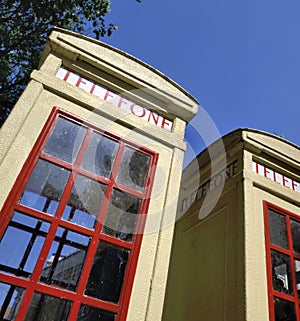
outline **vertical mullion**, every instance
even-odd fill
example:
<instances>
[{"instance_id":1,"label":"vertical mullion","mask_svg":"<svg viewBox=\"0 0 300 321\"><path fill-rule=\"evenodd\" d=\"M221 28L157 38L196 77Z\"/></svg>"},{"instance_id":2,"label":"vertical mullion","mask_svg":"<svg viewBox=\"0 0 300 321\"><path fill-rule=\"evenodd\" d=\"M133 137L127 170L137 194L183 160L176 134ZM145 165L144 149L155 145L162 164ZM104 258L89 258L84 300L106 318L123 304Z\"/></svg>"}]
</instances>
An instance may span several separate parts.
<instances>
[{"instance_id":1,"label":"vertical mullion","mask_svg":"<svg viewBox=\"0 0 300 321\"><path fill-rule=\"evenodd\" d=\"M292 275L292 279L294 298L295 306L295 310L297 321L300 321L299 310L298 297L297 284L296 279L295 262L293 252L293 245L291 228L290 221L290 216L285 214L286 218L287 229L290 257L291 271Z\"/></svg>"}]
</instances>

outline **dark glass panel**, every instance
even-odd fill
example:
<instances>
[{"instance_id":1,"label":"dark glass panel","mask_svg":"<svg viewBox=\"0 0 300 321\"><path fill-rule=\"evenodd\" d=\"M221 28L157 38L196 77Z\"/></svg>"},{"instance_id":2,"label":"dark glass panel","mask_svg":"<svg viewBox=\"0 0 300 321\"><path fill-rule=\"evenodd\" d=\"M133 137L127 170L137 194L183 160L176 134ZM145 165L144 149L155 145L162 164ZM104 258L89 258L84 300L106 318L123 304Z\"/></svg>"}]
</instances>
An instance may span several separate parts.
<instances>
[{"instance_id":1,"label":"dark glass panel","mask_svg":"<svg viewBox=\"0 0 300 321\"><path fill-rule=\"evenodd\" d=\"M29 277L33 271L37 261L50 225L47 223L20 213L15 212L4 234L0 243L0 270L19 276Z\"/></svg>"},{"instance_id":2,"label":"dark glass panel","mask_svg":"<svg viewBox=\"0 0 300 321\"><path fill-rule=\"evenodd\" d=\"M293 246L294 252L297 252L295 253L300 254L300 223L291 219L290 221L292 234Z\"/></svg>"},{"instance_id":3,"label":"dark glass panel","mask_svg":"<svg viewBox=\"0 0 300 321\"><path fill-rule=\"evenodd\" d=\"M78 175L75 181L75 183L68 201L68 205L63 214L63 219L68 220L76 224L89 228L93 228L94 226L103 201L105 192L106 186L96 181L82 175Z\"/></svg>"},{"instance_id":4,"label":"dark glass panel","mask_svg":"<svg viewBox=\"0 0 300 321\"><path fill-rule=\"evenodd\" d=\"M103 227L102 232L111 236L116 237L123 240L130 241L132 240L132 236L134 232L138 212L140 204L140 199L117 190L113 190L113 192L108 209Z\"/></svg>"},{"instance_id":5,"label":"dark glass panel","mask_svg":"<svg viewBox=\"0 0 300 321\"><path fill-rule=\"evenodd\" d=\"M90 273L86 289L85 294L99 299L116 303L118 302L123 282L124 275L126 267L129 254L129 251L103 242L99 242L98 246Z\"/></svg>"},{"instance_id":6,"label":"dark glass panel","mask_svg":"<svg viewBox=\"0 0 300 321\"><path fill-rule=\"evenodd\" d=\"M274 299L275 317L275 321L295 321L297 320L296 317L294 304L291 302L275 297Z\"/></svg>"},{"instance_id":7,"label":"dark glass panel","mask_svg":"<svg viewBox=\"0 0 300 321\"><path fill-rule=\"evenodd\" d=\"M295 258L294 264L295 262L295 266L296 282L296 286L299 299L300 297L300 260L296 260Z\"/></svg>"},{"instance_id":8,"label":"dark glass panel","mask_svg":"<svg viewBox=\"0 0 300 321\"><path fill-rule=\"evenodd\" d=\"M70 171L58 166L44 160L40 159L37 164L32 173L26 186L20 202L22 204L35 209L48 213L49 208L51 207L50 214L53 214L54 209L56 209L57 204L51 202L55 201L56 202L60 200L61 197L66 184L69 177Z\"/></svg>"},{"instance_id":9,"label":"dark glass panel","mask_svg":"<svg viewBox=\"0 0 300 321\"><path fill-rule=\"evenodd\" d=\"M48 284L53 284L69 290L76 290L77 285L80 277L82 268L86 254L90 239L89 237L65 229L59 228L54 241L49 252L41 277L41 282Z\"/></svg>"},{"instance_id":10,"label":"dark glass panel","mask_svg":"<svg viewBox=\"0 0 300 321\"><path fill-rule=\"evenodd\" d=\"M74 163L78 153L80 147L87 130L83 127L69 120L59 117L46 143L43 151L48 154L65 161L69 163Z\"/></svg>"},{"instance_id":11,"label":"dark glass panel","mask_svg":"<svg viewBox=\"0 0 300 321\"><path fill-rule=\"evenodd\" d=\"M77 319L77 321L114 321L116 316L114 313L102 310L102 309L97 308L86 305L81 305L79 313Z\"/></svg>"},{"instance_id":12,"label":"dark glass panel","mask_svg":"<svg viewBox=\"0 0 300 321\"><path fill-rule=\"evenodd\" d=\"M290 258L286 255L273 250L271 250L272 264L272 271L273 289L280 292L292 295L293 291L291 273Z\"/></svg>"},{"instance_id":13,"label":"dark glass panel","mask_svg":"<svg viewBox=\"0 0 300 321\"><path fill-rule=\"evenodd\" d=\"M115 141L111 139L101 135L97 133L93 133L93 134L81 166L84 169L94 173L100 176L107 177L107 179L110 175L115 158L119 144Z\"/></svg>"},{"instance_id":14,"label":"dark glass panel","mask_svg":"<svg viewBox=\"0 0 300 321\"><path fill-rule=\"evenodd\" d=\"M45 295L38 293L34 293L27 312L25 319L25 321L67 321L71 305L70 301L65 300L51 296Z\"/></svg>"},{"instance_id":15,"label":"dark glass panel","mask_svg":"<svg viewBox=\"0 0 300 321\"><path fill-rule=\"evenodd\" d=\"M16 315L17 313L24 294L24 289L19 287L15 287L15 286L2 283L0 283L0 320L5 320L10 321L15 320Z\"/></svg>"},{"instance_id":16,"label":"dark glass panel","mask_svg":"<svg viewBox=\"0 0 300 321\"><path fill-rule=\"evenodd\" d=\"M270 238L270 242L275 245L279 246L283 248L288 249L287 236L286 220L284 215L279 214L269 209L268 213L269 219Z\"/></svg>"},{"instance_id":17,"label":"dark glass panel","mask_svg":"<svg viewBox=\"0 0 300 321\"><path fill-rule=\"evenodd\" d=\"M149 165L150 157L132 148L126 147L123 154L121 163L120 168L118 172L117 178L117 182L134 189L138 191L143 191L145 183L145 180Z\"/></svg>"}]
</instances>

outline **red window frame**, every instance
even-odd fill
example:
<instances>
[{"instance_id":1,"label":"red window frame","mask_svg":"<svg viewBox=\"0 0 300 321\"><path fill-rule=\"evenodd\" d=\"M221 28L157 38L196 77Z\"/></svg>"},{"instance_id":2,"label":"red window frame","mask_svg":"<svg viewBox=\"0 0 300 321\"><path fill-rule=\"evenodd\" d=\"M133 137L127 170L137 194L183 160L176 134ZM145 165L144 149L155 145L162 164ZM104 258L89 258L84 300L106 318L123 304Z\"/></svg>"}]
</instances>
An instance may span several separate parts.
<instances>
[{"instance_id":1,"label":"red window frame","mask_svg":"<svg viewBox=\"0 0 300 321\"><path fill-rule=\"evenodd\" d=\"M129 302L140 250L146 218L146 214L148 210L154 175L158 158L158 154L146 148L112 133L105 132L93 124L58 107L54 107L46 123L20 173L6 201L0 214L0 237L1 239L15 210L52 224L48 233L53 239L47 237L42 248L39 258L47 256L56 231L53 227L59 226L92 237L86 256L80 280L76 291L72 292L61 288L39 283L39 278L44 264L43 260L38 260L30 279L23 278L0 271L0 282L24 288L26 290L15 320L20 321L24 319L34 291L44 294L66 299L72 302L68 320L72 321L76 320L81 304L86 304L97 308L116 313L115 321L125 321L127 316ZM131 242L126 241L101 233L103 223L100 218L93 231L61 219L62 213L52 216L17 203L20 198L33 169L40 158L59 165L77 173L82 171L76 163L72 165L55 158L42 152L44 146L58 117L64 117L85 126L88 130L81 147L78 158L83 154L93 131L112 138L121 144L116 156L111 179L97 177L98 181L107 183L107 193L111 195L114 187L140 198L141 202L136 227L140 233L134 234ZM97 245L100 240L130 251L119 301L115 303L104 301L84 295L85 286L87 282L94 255L97 249ZM121 161L121 157L125 146L135 148L150 156L150 161L145 183L144 191L135 191L116 182L116 174ZM104 198L100 215L104 215L109 203L108 199ZM65 189L71 191L74 181L71 174ZM66 204L68 200L68 193L64 192L59 203ZM95 174L89 176L95 179ZM62 212L58 208L57 213Z\"/></svg>"},{"instance_id":2,"label":"red window frame","mask_svg":"<svg viewBox=\"0 0 300 321\"><path fill-rule=\"evenodd\" d=\"M294 304L296 319L295 321L300 321L300 294L298 294L297 287L295 265L295 260L300 260L300 254L295 253L293 249L293 241L290 220L297 221L300 223L300 219L299 215L297 215L271 203L265 201L263 202L264 214L265 235L266 253L267 274L268 286L268 293L269 309L270 321L275 321L275 310L274 299L276 298L284 300ZM285 255L289 257L289 260L291 272L291 278L292 288L293 294L287 294L273 289L273 270L271 254L271 250L278 252ZM285 217L285 221L287 238L288 250L282 247L271 243L270 231L269 224L269 210L273 211Z\"/></svg>"}]
</instances>

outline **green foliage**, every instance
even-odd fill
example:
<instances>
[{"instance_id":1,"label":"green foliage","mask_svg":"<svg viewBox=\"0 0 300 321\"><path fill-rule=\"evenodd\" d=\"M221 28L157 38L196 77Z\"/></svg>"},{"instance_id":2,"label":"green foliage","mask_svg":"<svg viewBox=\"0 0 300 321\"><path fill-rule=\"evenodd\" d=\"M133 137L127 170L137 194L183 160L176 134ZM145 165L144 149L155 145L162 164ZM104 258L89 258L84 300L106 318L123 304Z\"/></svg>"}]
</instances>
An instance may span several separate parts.
<instances>
[{"instance_id":1,"label":"green foliage","mask_svg":"<svg viewBox=\"0 0 300 321\"><path fill-rule=\"evenodd\" d=\"M52 27L55 26L60 27L84 34L88 33L92 36L97 39L106 35L110 36L113 30L118 28L114 25L105 23L105 16L110 10L110 0L41 0L37 1L23 0L4 0L0 7L0 98L0 127L6 118L28 82L31 71L36 68L47 37Z\"/></svg>"}]
</instances>

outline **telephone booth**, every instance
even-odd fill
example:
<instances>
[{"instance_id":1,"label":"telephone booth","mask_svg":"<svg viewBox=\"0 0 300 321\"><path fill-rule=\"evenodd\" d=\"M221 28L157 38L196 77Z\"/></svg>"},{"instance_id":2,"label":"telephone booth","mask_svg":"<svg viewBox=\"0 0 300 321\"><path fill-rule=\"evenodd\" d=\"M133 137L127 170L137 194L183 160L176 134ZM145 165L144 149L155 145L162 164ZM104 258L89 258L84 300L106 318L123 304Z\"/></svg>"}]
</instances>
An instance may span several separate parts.
<instances>
[{"instance_id":1,"label":"telephone booth","mask_svg":"<svg viewBox=\"0 0 300 321\"><path fill-rule=\"evenodd\" d=\"M38 69L32 72L30 82L3 126L0 135L0 175L1 179L0 198L0 296L0 320L103 321L124 321L161 320L185 144L183 138L186 123L197 113L198 103L194 98L177 84L155 69L122 51L95 40L64 30L56 28L52 32L48 40Z\"/></svg>"}]
</instances>

